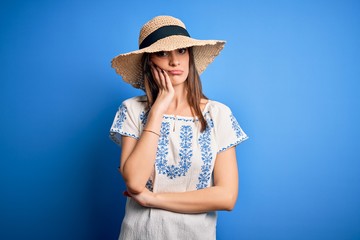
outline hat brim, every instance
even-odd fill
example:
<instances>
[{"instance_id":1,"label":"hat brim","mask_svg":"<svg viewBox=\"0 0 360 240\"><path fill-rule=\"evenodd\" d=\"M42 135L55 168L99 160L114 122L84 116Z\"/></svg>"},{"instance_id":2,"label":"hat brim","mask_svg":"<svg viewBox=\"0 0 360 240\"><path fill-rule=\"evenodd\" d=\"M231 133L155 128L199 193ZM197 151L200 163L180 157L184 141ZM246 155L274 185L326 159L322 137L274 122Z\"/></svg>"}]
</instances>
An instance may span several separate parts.
<instances>
[{"instance_id":1,"label":"hat brim","mask_svg":"<svg viewBox=\"0 0 360 240\"><path fill-rule=\"evenodd\" d=\"M174 35L159 40L148 47L142 49L119 55L113 58L110 65L115 69L118 74L121 75L124 81L131 84L134 88L143 88L143 81L141 60L144 53L152 53L162 51L170 51L181 48L193 47L194 58L197 71L200 75L220 52L224 48L225 41L217 40L201 40L179 35Z\"/></svg>"}]
</instances>

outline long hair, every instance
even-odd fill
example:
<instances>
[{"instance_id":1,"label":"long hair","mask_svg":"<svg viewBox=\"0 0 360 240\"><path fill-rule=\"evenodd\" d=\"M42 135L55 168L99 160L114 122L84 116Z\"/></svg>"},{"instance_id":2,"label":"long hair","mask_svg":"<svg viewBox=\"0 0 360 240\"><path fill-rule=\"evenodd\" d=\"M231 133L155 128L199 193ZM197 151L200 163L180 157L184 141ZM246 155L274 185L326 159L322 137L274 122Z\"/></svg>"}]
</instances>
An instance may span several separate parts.
<instances>
[{"instance_id":1,"label":"long hair","mask_svg":"<svg viewBox=\"0 0 360 240\"><path fill-rule=\"evenodd\" d=\"M189 58L189 72L188 77L186 81L187 99L191 109L192 114L197 117L200 122L201 126L200 131L203 132L207 127L207 123L202 113L200 106L200 102L202 98L209 99L202 93L202 86L201 82L200 77L196 69L194 57L192 48L188 48ZM153 78L150 68L150 53L144 53L142 60L142 69L144 81L145 92L147 96L147 110L150 110L158 95L159 89Z\"/></svg>"}]
</instances>

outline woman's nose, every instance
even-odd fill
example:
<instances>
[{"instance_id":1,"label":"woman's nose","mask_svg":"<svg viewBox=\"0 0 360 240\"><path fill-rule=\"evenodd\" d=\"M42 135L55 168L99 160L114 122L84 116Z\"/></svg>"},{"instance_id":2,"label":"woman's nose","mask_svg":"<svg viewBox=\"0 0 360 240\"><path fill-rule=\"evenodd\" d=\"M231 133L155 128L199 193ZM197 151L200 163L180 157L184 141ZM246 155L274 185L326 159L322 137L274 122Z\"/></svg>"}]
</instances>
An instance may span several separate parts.
<instances>
[{"instance_id":1,"label":"woman's nose","mask_svg":"<svg viewBox=\"0 0 360 240\"><path fill-rule=\"evenodd\" d=\"M172 51L170 55L169 64L172 66L176 66L180 64L179 58L178 57L175 52L176 51Z\"/></svg>"}]
</instances>

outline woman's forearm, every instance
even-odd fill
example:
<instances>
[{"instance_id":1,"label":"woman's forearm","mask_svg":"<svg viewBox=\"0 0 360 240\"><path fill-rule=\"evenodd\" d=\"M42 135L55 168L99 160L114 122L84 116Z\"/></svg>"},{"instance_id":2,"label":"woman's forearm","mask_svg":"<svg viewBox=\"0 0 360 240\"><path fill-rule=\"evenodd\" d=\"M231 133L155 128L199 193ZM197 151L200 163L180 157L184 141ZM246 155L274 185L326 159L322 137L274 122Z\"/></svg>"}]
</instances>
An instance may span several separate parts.
<instances>
[{"instance_id":1,"label":"woman's forearm","mask_svg":"<svg viewBox=\"0 0 360 240\"><path fill-rule=\"evenodd\" d=\"M213 180L214 186L198 190L182 192L156 192L154 193L145 188L142 192L135 194L130 192L129 196L131 197L141 205L146 207L157 208L180 213L199 213L220 210L232 210L235 205L238 193L238 174L235 148L233 147L217 154L213 174Z\"/></svg>"},{"instance_id":2,"label":"woman's forearm","mask_svg":"<svg viewBox=\"0 0 360 240\"><path fill-rule=\"evenodd\" d=\"M151 63L151 72L159 89L156 99L149 112L148 118L144 130L140 137L140 138L135 145L133 140L126 149L122 149L121 165L120 170L123 176L129 191L133 193L141 193L145 187L145 185L153 170L155 161L158 143L163 115L168 109L175 95L175 91L172 85L171 80L166 71Z\"/></svg>"},{"instance_id":3,"label":"woman's forearm","mask_svg":"<svg viewBox=\"0 0 360 240\"><path fill-rule=\"evenodd\" d=\"M134 193L138 193L142 192L153 170L154 164L156 158L156 154L159 137L161 124L162 118L162 114L154 114L150 112L149 114L148 121L144 128L146 130L151 130L149 131L143 131L139 139L134 147L127 152L124 145L122 158L121 160L123 163L120 170L122 174L129 191Z\"/></svg>"},{"instance_id":4,"label":"woman's forearm","mask_svg":"<svg viewBox=\"0 0 360 240\"><path fill-rule=\"evenodd\" d=\"M232 189L221 186L212 186L204 189L186 192L170 193L155 193L153 198L150 198L149 202L147 203L148 207L159 208L170 211L182 213L197 213L220 210L225 210L229 211L232 210L236 202L238 191L237 193L237 188Z\"/></svg>"}]
</instances>

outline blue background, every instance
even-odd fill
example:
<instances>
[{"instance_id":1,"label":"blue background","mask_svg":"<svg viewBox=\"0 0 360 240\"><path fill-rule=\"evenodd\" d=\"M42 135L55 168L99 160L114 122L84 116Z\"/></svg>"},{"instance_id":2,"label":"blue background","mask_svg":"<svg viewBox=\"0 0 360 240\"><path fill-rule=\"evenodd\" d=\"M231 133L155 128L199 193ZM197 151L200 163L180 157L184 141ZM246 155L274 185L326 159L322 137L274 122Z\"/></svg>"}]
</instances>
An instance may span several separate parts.
<instances>
[{"instance_id":1,"label":"blue background","mask_svg":"<svg viewBox=\"0 0 360 240\"><path fill-rule=\"evenodd\" d=\"M224 39L228 42L220 56L212 63L202 76L205 93L210 98L229 105L250 139L237 147L240 176L240 191L236 207L232 212L219 212L218 239L360 239L360 126L360 59L360 1L322 1L316 0L294 1L127 1L94 1L90 0L32 1L1 1L0 10L0 99L1 103L0 220L0 239L116 239L124 212L123 182L117 171L120 149L108 139L108 132L119 104L125 99L143 93L128 86L110 67L110 61L115 55L137 49L138 30L147 21L158 14L168 14L182 19L193 37L201 39Z\"/></svg>"}]
</instances>

